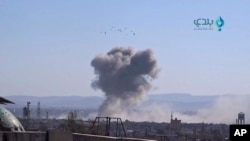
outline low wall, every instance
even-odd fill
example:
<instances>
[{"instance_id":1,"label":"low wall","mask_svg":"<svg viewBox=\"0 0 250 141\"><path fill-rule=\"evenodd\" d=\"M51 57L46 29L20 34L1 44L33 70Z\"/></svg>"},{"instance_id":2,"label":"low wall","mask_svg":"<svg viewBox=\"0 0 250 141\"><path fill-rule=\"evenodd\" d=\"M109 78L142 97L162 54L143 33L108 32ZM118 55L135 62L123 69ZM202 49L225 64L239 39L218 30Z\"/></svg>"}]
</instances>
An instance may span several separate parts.
<instances>
[{"instance_id":1,"label":"low wall","mask_svg":"<svg viewBox=\"0 0 250 141\"><path fill-rule=\"evenodd\" d=\"M0 132L0 141L46 141L46 132Z\"/></svg>"},{"instance_id":2,"label":"low wall","mask_svg":"<svg viewBox=\"0 0 250 141\"><path fill-rule=\"evenodd\" d=\"M73 141L155 141L153 140L143 139L133 138L117 137L102 136L98 135L82 134L77 133L73 133Z\"/></svg>"},{"instance_id":3,"label":"low wall","mask_svg":"<svg viewBox=\"0 0 250 141\"><path fill-rule=\"evenodd\" d=\"M53 131L49 131L47 132L0 132L0 141L154 141L152 140L140 139L134 138L130 138L112 137L104 136L85 134L73 133L73 134L69 132Z\"/></svg>"}]
</instances>

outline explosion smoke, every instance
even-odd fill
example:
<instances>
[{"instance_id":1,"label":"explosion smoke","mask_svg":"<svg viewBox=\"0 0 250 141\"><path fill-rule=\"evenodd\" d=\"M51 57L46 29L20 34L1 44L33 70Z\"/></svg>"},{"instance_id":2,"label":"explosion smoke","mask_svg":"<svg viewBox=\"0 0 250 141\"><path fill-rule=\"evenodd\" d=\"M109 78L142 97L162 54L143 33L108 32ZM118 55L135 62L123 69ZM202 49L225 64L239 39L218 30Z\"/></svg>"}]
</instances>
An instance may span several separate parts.
<instances>
[{"instance_id":1,"label":"explosion smoke","mask_svg":"<svg viewBox=\"0 0 250 141\"><path fill-rule=\"evenodd\" d=\"M157 66L157 62L153 56L153 52L149 49L141 51L134 53L132 49L133 48L118 47L114 48L106 54L97 56L92 60L91 64L94 68L97 78L92 83L92 87L95 89L100 89L106 94L106 99L100 107L99 110L99 115L104 116L114 116L122 112L128 108L128 107L136 105L143 101L145 96L145 93L150 90L151 86L150 81L156 78L158 71Z\"/></svg>"}]
</instances>

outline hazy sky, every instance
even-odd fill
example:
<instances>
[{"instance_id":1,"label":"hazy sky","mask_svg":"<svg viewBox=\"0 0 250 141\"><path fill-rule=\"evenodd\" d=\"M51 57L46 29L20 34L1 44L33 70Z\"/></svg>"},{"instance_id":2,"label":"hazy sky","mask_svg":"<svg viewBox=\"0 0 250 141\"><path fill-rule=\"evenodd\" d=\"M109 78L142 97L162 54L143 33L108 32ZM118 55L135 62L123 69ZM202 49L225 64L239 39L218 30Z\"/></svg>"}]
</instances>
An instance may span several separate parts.
<instances>
[{"instance_id":1,"label":"hazy sky","mask_svg":"<svg viewBox=\"0 0 250 141\"><path fill-rule=\"evenodd\" d=\"M149 48L153 51L161 71L157 80L153 81L155 88L149 93L164 93L181 92L190 93L196 95L231 94L250 94L250 22L249 18L250 10L250 0L237 1L221 0L200 1L196 0L164 0L160 1L144 0L102 0L43 0L39 1L17 0L0 0L0 95L35 95L39 96L58 95L102 95L102 92L93 90L90 85L95 76L90 63L95 56L101 53L105 53L115 46L133 47L135 51L142 50ZM202 18L217 19L221 15L225 23L220 33L213 24L214 30L208 30L196 31L193 21ZM116 31L122 28L122 32Z\"/></svg>"}]
</instances>

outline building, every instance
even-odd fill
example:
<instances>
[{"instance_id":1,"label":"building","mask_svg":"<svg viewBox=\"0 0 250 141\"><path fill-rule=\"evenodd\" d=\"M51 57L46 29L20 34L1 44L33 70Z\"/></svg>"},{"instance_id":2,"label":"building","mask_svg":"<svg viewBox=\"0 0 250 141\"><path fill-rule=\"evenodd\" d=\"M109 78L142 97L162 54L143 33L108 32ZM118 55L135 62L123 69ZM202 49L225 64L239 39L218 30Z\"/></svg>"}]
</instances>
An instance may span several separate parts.
<instances>
[{"instance_id":1,"label":"building","mask_svg":"<svg viewBox=\"0 0 250 141\"><path fill-rule=\"evenodd\" d=\"M245 124L245 114L243 112L239 112L241 113L238 113L238 118L236 120L236 124Z\"/></svg>"}]
</instances>

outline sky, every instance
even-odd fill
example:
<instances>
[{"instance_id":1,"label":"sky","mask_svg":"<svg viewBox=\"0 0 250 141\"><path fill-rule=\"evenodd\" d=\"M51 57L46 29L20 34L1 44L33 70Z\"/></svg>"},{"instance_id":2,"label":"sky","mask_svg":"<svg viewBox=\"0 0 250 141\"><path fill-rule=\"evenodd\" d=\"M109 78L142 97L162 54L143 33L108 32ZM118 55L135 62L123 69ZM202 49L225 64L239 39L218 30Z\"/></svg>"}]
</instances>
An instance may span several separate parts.
<instances>
[{"instance_id":1,"label":"sky","mask_svg":"<svg viewBox=\"0 0 250 141\"><path fill-rule=\"evenodd\" d=\"M139 1L129 0L124 1L120 0L76 0L72 1L64 0L23 1L15 0L0 0L0 95L4 96L15 95L46 96L102 96L103 92L92 89L90 84L95 78L94 70L90 64L97 54L105 54L116 46L131 47L136 51L151 49L157 61L160 72L156 80L152 81L154 88L148 93L152 94L175 93L189 93L195 95L240 94L250 94L250 21L249 17L250 9L250 0L235 1L231 0L211 1L183 0L143 0ZM224 21L222 31L218 31L216 26L212 24L213 30L195 30L196 26L193 21L204 18L215 21L220 15ZM201 25L202 28L208 25ZM117 31L122 28L122 32Z\"/></svg>"}]
</instances>

